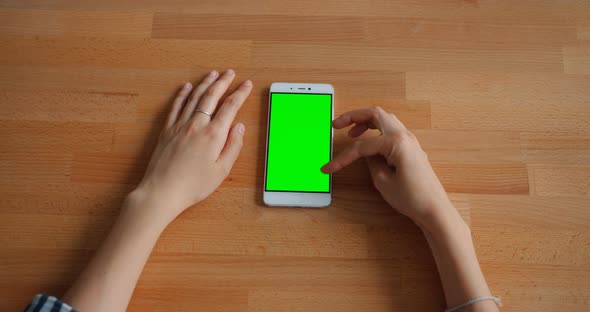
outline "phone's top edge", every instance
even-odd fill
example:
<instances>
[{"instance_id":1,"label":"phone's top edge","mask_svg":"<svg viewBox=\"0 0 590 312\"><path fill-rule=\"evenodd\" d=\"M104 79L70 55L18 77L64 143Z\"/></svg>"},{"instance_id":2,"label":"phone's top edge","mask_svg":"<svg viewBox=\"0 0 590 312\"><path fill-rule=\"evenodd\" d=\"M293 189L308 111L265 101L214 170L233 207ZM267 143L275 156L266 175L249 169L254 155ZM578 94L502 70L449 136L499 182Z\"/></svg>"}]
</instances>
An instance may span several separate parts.
<instances>
[{"instance_id":1,"label":"phone's top edge","mask_svg":"<svg viewBox=\"0 0 590 312\"><path fill-rule=\"evenodd\" d=\"M320 88L329 90L334 91L334 88L332 84L324 83L305 83L283 82L273 82L270 87L271 91L274 89L278 89L290 87L296 88L297 87L305 88L309 87Z\"/></svg>"}]
</instances>

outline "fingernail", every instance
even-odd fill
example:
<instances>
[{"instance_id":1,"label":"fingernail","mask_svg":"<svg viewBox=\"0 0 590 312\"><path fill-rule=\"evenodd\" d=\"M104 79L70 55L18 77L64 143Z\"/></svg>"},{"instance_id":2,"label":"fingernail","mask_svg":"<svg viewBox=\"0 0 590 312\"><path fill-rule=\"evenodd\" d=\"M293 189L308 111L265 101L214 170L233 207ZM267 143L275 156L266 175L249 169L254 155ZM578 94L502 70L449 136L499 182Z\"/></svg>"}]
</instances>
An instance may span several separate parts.
<instances>
[{"instance_id":1,"label":"fingernail","mask_svg":"<svg viewBox=\"0 0 590 312\"><path fill-rule=\"evenodd\" d=\"M238 132L242 135L243 135L245 131L245 127L244 124L240 123L238 123L236 127L237 127Z\"/></svg>"},{"instance_id":2,"label":"fingernail","mask_svg":"<svg viewBox=\"0 0 590 312\"><path fill-rule=\"evenodd\" d=\"M218 74L219 73L215 70L214 70L210 72L209 75L211 77L216 77Z\"/></svg>"},{"instance_id":3,"label":"fingernail","mask_svg":"<svg viewBox=\"0 0 590 312\"><path fill-rule=\"evenodd\" d=\"M244 86L250 87L251 85L252 87L252 82L251 80L247 80L244 82Z\"/></svg>"},{"instance_id":4,"label":"fingernail","mask_svg":"<svg viewBox=\"0 0 590 312\"><path fill-rule=\"evenodd\" d=\"M186 82L184 85L185 90L186 89L190 89L191 87L191 83L190 82Z\"/></svg>"},{"instance_id":5,"label":"fingernail","mask_svg":"<svg viewBox=\"0 0 590 312\"><path fill-rule=\"evenodd\" d=\"M230 75L234 75L235 73L232 69L228 69L226 72L226 74Z\"/></svg>"}]
</instances>

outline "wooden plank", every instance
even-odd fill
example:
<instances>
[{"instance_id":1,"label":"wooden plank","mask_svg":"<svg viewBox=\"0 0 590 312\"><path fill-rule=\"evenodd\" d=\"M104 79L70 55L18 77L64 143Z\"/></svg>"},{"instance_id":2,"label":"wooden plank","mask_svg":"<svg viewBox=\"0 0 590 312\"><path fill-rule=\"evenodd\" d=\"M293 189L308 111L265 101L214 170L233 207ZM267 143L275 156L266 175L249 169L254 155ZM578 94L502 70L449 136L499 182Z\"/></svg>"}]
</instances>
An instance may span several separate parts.
<instances>
[{"instance_id":1,"label":"wooden plank","mask_svg":"<svg viewBox=\"0 0 590 312\"><path fill-rule=\"evenodd\" d=\"M131 12L109 12L85 11L58 11L21 9L10 9L4 8L0 10L0 35L37 35L95 37L149 38L151 31L153 14L149 13Z\"/></svg>"},{"instance_id":2,"label":"wooden plank","mask_svg":"<svg viewBox=\"0 0 590 312\"><path fill-rule=\"evenodd\" d=\"M160 132L162 131L163 124L159 122L158 123L152 122L153 123L138 122L136 123L120 123L115 126L112 144L112 150L114 154L121 155L126 155L137 158L149 159L158 141Z\"/></svg>"},{"instance_id":3,"label":"wooden plank","mask_svg":"<svg viewBox=\"0 0 590 312\"><path fill-rule=\"evenodd\" d=\"M571 133L532 132L524 132L520 134L523 161L529 164L583 165L586 166L590 165L590 139L588 135Z\"/></svg>"},{"instance_id":4,"label":"wooden plank","mask_svg":"<svg viewBox=\"0 0 590 312\"><path fill-rule=\"evenodd\" d=\"M587 209L590 204L590 199L585 198L533 196L521 195L486 195L466 194L463 201L470 214L472 227L476 230L482 227L490 228L496 225L517 228L527 226L556 230L584 230L590 221Z\"/></svg>"},{"instance_id":5,"label":"wooden plank","mask_svg":"<svg viewBox=\"0 0 590 312\"><path fill-rule=\"evenodd\" d=\"M588 129L587 125L590 118L590 112L587 108L587 102L590 97L590 80L586 77L563 75L496 74L454 73L409 72L406 76L407 98L411 100L425 100L431 102L433 128L452 130L494 130L587 133Z\"/></svg>"},{"instance_id":6,"label":"wooden plank","mask_svg":"<svg viewBox=\"0 0 590 312\"><path fill-rule=\"evenodd\" d=\"M38 92L74 92L139 94L141 107L154 107L158 114L166 112L167 106L184 82L189 81L196 83L205 75L215 67L211 66L186 69L138 69L116 68L107 69L94 67L14 66L0 66L0 90L12 92L19 91L30 91L30 85L34 84ZM401 110L407 105L406 110L420 110L421 124L429 123L429 105L424 101L403 101L405 94L404 74L399 72L362 70L298 69L273 68L255 69L247 68L235 68L238 76L231 89L235 88L238 82L251 78L256 85L248 102L268 106L268 88L270 83L282 80L333 83L336 89L336 109L342 112L349 109L368 106L374 104ZM216 69L221 70L228 68L224 66Z\"/></svg>"},{"instance_id":7,"label":"wooden plank","mask_svg":"<svg viewBox=\"0 0 590 312\"><path fill-rule=\"evenodd\" d=\"M253 46L251 67L280 66L291 68L311 68L320 67L334 69L344 67L357 70L364 69L378 70L382 69L394 71L441 71L446 72L469 71L500 72L561 73L563 69L562 64L562 50L555 48L522 50L504 49L484 49L442 48L438 49L418 47L405 47L395 48L379 46L336 44L285 43L262 42L254 42Z\"/></svg>"},{"instance_id":8,"label":"wooden plank","mask_svg":"<svg viewBox=\"0 0 590 312\"><path fill-rule=\"evenodd\" d=\"M99 244L106 236L110 227L114 221L114 217L107 217L86 215L84 216L44 215L43 219L35 215L13 214L2 214L2 227L0 231L2 234L0 241L5 248L13 248L20 247L37 249L40 253L42 249L49 250L80 249L93 250L97 248Z\"/></svg>"},{"instance_id":9,"label":"wooden plank","mask_svg":"<svg viewBox=\"0 0 590 312\"><path fill-rule=\"evenodd\" d=\"M43 215L65 216L69 215L82 216L99 216L116 217L119 213L120 208L124 201L126 194L92 192L80 193L58 192L47 193L25 192L4 192L0 193L0 206L4 213L33 215L39 217Z\"/></svg>"},{"instance_id":10,"label":"wooden plank","mask_svg":"<svg viewBox=\"0 0 590 312\"><path fill-rule=\"evenodd\" d=\"M577 38L580 40L590 40L590 25L580 25L579 27L578 25Z\"/></svg>"},{"instance_id":11,"label":"wooden plank","mask_svg":"<svg viewBox=\"0 0 590 312\"><path fill-rule=\"evenodd\" d=\"M517 163L522 160L520 146L519 134L517 132L473 131L433 130L424 130L418 129L412 131L417 137L422 147L428 155L429 159L434 162L471 163L471 164L484 163Z\"/></svg>"},{"instance_id":12,"label":"wooden plank","mask_svg":"<svg viewBox=\"0 0 590 312\"><path fill-rule=\"evenodd\" d=\"M211 40L215 39L234 40L251 40L281 42L318 42L322 43L345 42L364 42L374 45L402 47L459 48L496 48L561 47L566 43L575 43L577 31L576 26L552 26L529 24L483 24L478 22L452 21L445 19L403 18L382 17L372 18L364 18L347 16L255 15L201 14L191 13L155 13L152 38Z\"/></svg>"},{"instance_id":13,"label":"wooden plank","mask_svg":"<svg viewBox=\"0 0 590 312\"><path fill-rule=\"evenodd\" d=\"M155 251L151 256L138 285L147 288L163 287L170 288L175 286L186 288L201 286L212 289L231 288L243 288L271 289L277 287L324 287L332 285L347 287L377 287L386 285L399 290L402 286L402 279L410 279L412 275L402 276L405 268L417 271L415 278L423 278L436 275L433 261L426 264L413 264L405 260L323 258L315 257L275 257L253 256L210 255L191 253L171 253ZM19 247L12 249L7 249L0 260L7 269L1 272L2 282L20 276L20 282L24 285L42 283L39 272L43 272L56 285L60 285L75 277L78 271L83 269L85 262L93 255L83 250L38 250ZM178 281L179 276L185 277Z\"/></svg>"},{"instance_id":14,"label":"wooden plank","mask_svg":"<svg viewBox=\"0 0 590 312\"><path fill-rule=\"evenodd\" d=\"M5 270L2 269L0 285L5 287L8 281L12 279L20 272L22 277L22 283L14 283L15 288L39 285L44 288L49 287L56 288L60 286L67 286L86 265L86 261L90 259L92 253L81 250L72 249L64 250L57 250L47 249L43 251L27 248L18 247L16 248L6 248L0 256L0 263ZM21 301L20 304L31 300L33 295L37 293L32 293L29 298L23 298L28 301ZM32 268L26 271L25 267Z\"/></svg>"},{"instance_id":15,"label":"wooden plank","mask_svg":"<svg viewBox=\"0 0 590 312\"><path fill-rule=\"evenodd\" d=\"M571 311L583 311L587 305L589 299L587 294L583 290L590 286L588 280L590 272L587 268L567 266L524 264L496 264L489 262L483 262L483 269L492 292L502 298L505 308L516 311L524 311L528 310L535 311L547 310L564 312Z\"/></svg>"},{"instance_id":16,"label":"wooden plank","mask_svg":"<svg viewBox=\"0 0 590 312\"><path fill-rule=\"evenodd\" d=\"M482 22L497 21L520 23L531 21L549 25L571 25L587 18L586 3L582 0L571 1L564 3L525 1L516 3L508 1L481 2L459 2L451 0L438 1L434 2L429 0L394 2L376 0L352 2L343 6L339 0L329 0L320 2L309 0L303 0L296 3L285 1L257 0L246 4L239 0L201 1L197 3L189 0L155 1L129 0L125 1L109 0L102 1L98 4L93 4L72 0L59 0L50 2L43 0L26 0L16 1L4 0L0 6L7 8L77 10L153 12L187 12L205 14L234 14L239 13L245 15L274 14L310 16L348 16L440 18L449 18L474 21L481 20Z\"/></svg>"},{"instance_id":17,"label":"wooden plank","mask_svg":"<svg viewBox=\"0 0 590 312\"><path fill-rule=\"evenodd\" d=\"M494 21L511 22L516 24L531 21L552 25L572 24L579 20L583 20L588 17L584 1L575 1L568 3L534 2L535 6L528 0L517 4L507 1L483 2L460 2L449 0L432 2L427 0L396 2L374 0L350 3L350 5L342 6L338 0L331 0L319 2L308 0L304 0L296 3L285 1L272 1L272 13L277 14L285 13L301 15L345 15L379 17L385 16L392 17L441 18L449 18L451 15L453 19L470 21L478 19L483 22Z\"/></svg>"},{"instance_id":18,"label":"wooden plank","mask_svg":"<svg viewBox=\"0 0 590 312\"><path fill-rule=\"evenodd\" d=\"M587 242L590 237L590 233L586 231L577 229L565 229L557 230L538 227L528 224L512 226L494 225L490 227L479 226L476 231L472 231L478 256L481 262L523 264L563 265L573 267L587 267L590 263L587 256L590 251Z\"/></svg>"},{"instance_id":19,"label":"wooden plank","mask_svg":"<svg viewBox=\"0 0 590 312\"><path fill-rule=\"evenodd\" d=\"M540 196L553 196L576 197L590 197L590 167L586 166L570 166L548 165L531 165L529 168L532 182L531 185L532 194Z\"/></svg>"},{"instance_id":20,"label":"wooden plank","mask_svg":"<svg viewBox=\"0 0 590 312\"><path fill-rule=\"evenodd\" d=\"M564 66L564 71L566 74L585 75L590 74L590 47L589 43L584 45L572 46L567 46L563 48Z\"/></svg>"},{"instance_id":21,"label":"wooden plank","mask_svg":"<svg viewBox=\"0 0 590 312\"><path fill-rule=\"evenodd\" d=\"M189 12L212 13L228 13L230 14L238 12L244 14L260 14L269 13L268 0L260 0L249 3L245 3L237 0L201 1L197 3L189 0L174 0L163 2L159 1L125 0L127 1L107 0L95 4L91 4L70 0L61 0L49 2L43 0L9 1L11 0L0 2L0 7L9 8L17 8L45 10L97 11L150 12Z\"/></svg>"},{"instance_id":22,"label":"wooden plank","mask_svg":"<svg viewBox=\"0 0 590 312\"><path fill-rule=\"evenodd\" d=\"M2 120L0 123L0 152L9 153L34 153L38 152L63 153L86 152L105 152L110 150L113 139L114 131L112 124L108 123L62 122L32 121L14 121Z\"/></svg>"},{"instance_id":23,"label":"wooden plank","mask_svg":"<svg viewBox=\"0 0 590 312\"><path fill-rule=\"evenodd\" d=\"M441 182L447 192L462 193L487 194L529 194L529 189L528 178L526 166L519 164L462 164L440 163L433 163L433 167Z\"/></svg>"},{"instance_id":24,"label":"wooden plank","mask_svg":"<svg viewBox=\"0 0 590 312\"><path fill-rule=\"evenodd\" d=\"M246 40L206 40L190 41L170 39L155 40L145 39L99 37L58 37L38 36L34 38L17 36L3 36L0 40L0 64L7 65L33 65L90 66L104 68L140 68L157 69L161 68L172 69L176 68L181 69L200 67L219 67L223 66L234 67L242 66L247 63L250 57L250 42Z\"/></svg>"},{"instance_id":25,"label":"wooden plank","mask_svg":"<svg viewBox=\"0 0 590 312\"><path fill-rule=\"evenodd\" d=\"M135 184L139 183L145 171L149 159L140 159L134 158L124 155L118 155L111 153L93 153L91 154L79 154L74 156L72 166L71 181L76 182L114 183L117 184Z\"/></svg>"},{"instance_id":26,"label":"wooden plank","mask_svg":"<svg viewBox=\"0 0 590 312\"><path fill-rule=\"evenodd\" d=\"M369 289L357 287L351 288L333 287L324 290L304 289L284 290L280 289L272 290L261 290L249 292L249 307L248 311L293 311L298 309L303 306L308 307L305 311L326 311L326 309L336 309L339 311L357 311L366 309L372 311L390 311L400 309L409 305L426 310L435 310L444 308L444 300L439 296L431 298L435 300L422 300L417 296L410 296L407 294L396 293L392 289L376 288L369 288Z\"/></svg>"},{"instance_id":27,"label":"wooden plank","mask_svg":"<svg viewBox=\"0 0 590 312\"><path fill-rule=\"evenodd\" d=\"M501 1L497 2L488 2L479 4L480 11L484 16L493 18L495 20L512 20L516 23L523 22L526 20L534 20L547 25L554 25L561 22L570 23L574 23L588 19L588 14L585 10L586 6L583 1L573 1L570 5L563 3L554 7L550 2L537 3L540 6L533 6L534 2L526 1L517 6L515 6L508 1ZM535 17L531 15L538 15Z\"/></svg>"},{"instance_id":28,"label":"wooden plank","mask_svg":"<svg viewBox=\"0 0 590 312\"><path fill-rule=\"evenodd\" d=\"M319 224L309 225L291 224L286 226L272 222L262 222L242 221L237 223L224 221L208 221L202 222L190 220L178 220L166 230L167 235L163 236L156 248L160 251L189 252L213 254L258 255L313 257L371 258L381 259L410 258L420 262L430 258L429 251L421 234L413 233L400 233L387 226L375 226L367 227L363 225L349 224ZM186 231L197 226L200 230ZM220 236L225 237L223 242L218 241Z\"/></svg>"},{"instance_id":29,"label":"wooden plank","mask_svg":"<svg viewBox=\"0 0 590 312\"><path fill-rule=\"evenodd\" d=\"M62 92L117 93L130 94L154 93L159 94L163 93L170 97L174 95L185 81L192 81L205 75L211 71L211 67L203 68L177 69L132 69L95 67L43 66L39 65L33 66L0 66L0 91L30 91L31 85L35 85L35 91Z\"/></svg>"},{"instance_id":30,"label":"wooden plank","mask_svg":"<svg viewBox=\"0 0 590 312\"><path fill-rule=\"evenodd\" d=\"M138 105L137 94L112 93L70 92L22 92L6 91L0 93L0 103L6 104L0 112L0 119L11 120L46 121L75 122L127 122L135 120L137 113Z\"/></svg>"},{"instance_id":31,"label":"wooden plank","mask_svg":"<svg viewBox=\"0 0 590 312\"><path fill-rule=\"evenodd\" d=\"M69 179L70 172L69 167L72 160L72 156L65 153L50 154L46 153L0 153L0 176L7 177L11 179L0 179L0 189L7 190L18 181L33 181L36 183L63 183Z\"/></svg>"},{"instance_id":32,"label":"wooden plank","mask_svg":"<svg viewBox=\"0 0 590 312\"><path fill-rule=\"evenodd\" d=\"M66 216L70 215L79 216L93 216L115 218L118 214L127 194L123 188L116 192L102 189L94 189L88 190L76 188L67 184L61 184L63 189L58 189L47 192L31 192L8 190L2 190L0 200L3 213L33 215L38 217L43 215ZM254 198L256 194L253 189L237 188L224 186L203 201L199 203L193 208L187 209L182 215L182 219L209 220L236 220L240 218L265 221L273 221L273 217L263 217L253 212L263 208ZM343 218L350 213L338 210L326 211L324 215L320 215L317 219L326 222L340 223L344 222L382 225L387 224L394 224L407 231L416 231L413 224L401 217L396 217L392 210L388 209L387 214L383 213L390 222L379 220L370 212L359 220ZM292 217L303 210L293 210L285 214ZM316 220L300 218L300 222L315 222ZM284 217L279 214L277 217Z\"/></svg>"},{"instance_id":33,"label":"wooden plank","mask_svg":"<svg viewBox=\"0 0 590 312\"><path fill-rule=\"evenodd\" d=\"M425 18L432 17L442 17L442 15L452 12L462 17L471 15L477 10L476 6L467 4L467 5L449 1L429 2L427 6L425 1L417 1L406 3L399 3L383 1L377 1L355 2L350 5L343 6L334 0L329 0L321 3L307 0L290 4L285 1L274 2L272 6L272 12L276 14L287 12L291 14L304 15L312 15L327 14L331 15L374 16L398 16L421 17Z\"/></svg>"},{"instance_id":34,"label":"wooden plank","mask_svg":"<svg viewBox=\"0 0 590 312\"><path fill-rule=\"evenodd\" d=\"M431 261L430 252L422 235L418 233L401 233L387 226L368 226L355 224L291 224L287 226L273 222L213 220L197 220L180 218L170 225L160 239L155 249L160 252L242 255L286 256L305 257L334 257L368 259L410 259L419 262ZM25 247L39 249L95 249L105 236L109 227L114 221L113 217L91 216L52 216L48 215L41 219L33 215L2 214L3 225L0 231L2 235L0 242L7 248ZM53 226L40 226L49 224Z\"/></svg>"},{"instance_id":35,"label":"wooden plank","mask_svg":"<svg viewBox=\"0 0 590 312\"><path fill-rule=\"evenodd\" d=\"M503 22L496 19L492 22L484 23L480 20L473 21L464 19L432 18L396 18L380 16L366 19L366 36L362 39L374 45L388 45L394 47L418 47L439 49L447 48L482 49L529 49L533 47L561 47L565 44L577 43L577 29L573 25L561 26L533 23L529 20L517 22Z\"/></svg>"},{"instance_id":36,"label":"wooden plank","mask_svg":"<svg viewBox=\"0 0 590 312\"><path fill-rule=\"evenodd\" d=\"M135 189L136 184L127 183L123 184L119 183L79 182L75 182L70 180L72 160L58 160L58 156L46 153L42 154L37 153L37 157L44 158L38 161L38 165L36 166L41 174L25 170L26 174L12 174L10 178L0 182L0 192L17 193L36 193L43 194L49 197L56 193L91 194L95 193L102 194L108 193L125 195ZM27 154L17 154L25 160L18 160L19 165L25 166L32 161L28 159ZM13 166L12 163L7 161L7 166ZM49 179L50 174L55 176ZM66 157L72 157L68 153Z\"/></svg>"},{"instance_id":37,"label":"wooden plank","mask_svg":"<svg viewBox=\"0 0 590 312\"><path fill-rule=\"evenodd\" d=\"M226 15L204 14L168 13L155 13L151 38L207 40L259 40L283 42L319 42L323 43L336 42L352 42L361 40L364 36L364 22L361 18L341 17L327 17L276 15Z\"/></svg>"},{"instance_id":38,"label":"wooden plank","mask_svg":"<svg viewBox=\"0 0 590 312\"><path fill-rule=\"evenodd\" d=\"M157 311L168 310L171 302L177 301L174 305L175 309L186 311L192 310L196 307L208 311L224 311L233 312L248 311L248 290L244 289L215 289L200 287L196 287L184 288L175 286L167 288L161 287L146 287L138 286L134 291L133 295L135 299L130 302L128 309L138 311Z\"/></svg>"},{"instance_id":39,"label":"wooden plank","mask_svg":"<svg viewBox=\"0 0 590 312\"><path fill-rule=\"evenodd\" d=\"M127 194L121 192L115 193L106 191L80 192L73 193L59 190L45 193L4 191L0 195L0 206L4 213L32 215L36 216L47 215L54 215L65 216L69 215L82 216L116 217ZM237 188L225 186L195 207L187 210L181 215L183 219L203 220L207 219L220 220L236 220L241 218L264 221L272 221L272 217L263 217L247 211L261 208L254 198L255 192L251 189ZM376 224L380 225L393 223L380 221L370 213L361 220L347 219L339 215L347 216L347 211L333 210L326 211L324 215L320 215L317 219L326 222L343 223L341 222L353 223ZM400 217L395 218L392 209L387 209L389 219L397 219L396 224L402 228L406 228L411 232L412 223ZM294 210L285 214L291 216L304 210ZM301 222L315 222L316 218L312 220L301 218ZM331 213L336 216L325 216Z\"/></svg>"}]
</instances>

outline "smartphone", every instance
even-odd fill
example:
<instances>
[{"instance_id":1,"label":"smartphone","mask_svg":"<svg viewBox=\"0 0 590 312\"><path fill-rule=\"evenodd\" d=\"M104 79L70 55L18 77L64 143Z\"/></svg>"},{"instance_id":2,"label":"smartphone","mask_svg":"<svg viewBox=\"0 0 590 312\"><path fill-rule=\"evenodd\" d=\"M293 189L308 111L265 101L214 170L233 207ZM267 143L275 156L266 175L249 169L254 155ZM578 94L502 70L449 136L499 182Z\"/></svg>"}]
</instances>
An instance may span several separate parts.
<instances>
[{"instance_id":1,"label":"smartphone","mask_svg":"<svg viewBox=\"0 0 590 312\"><path fill-rule=\"evenodd\" d=\"M334 87L329 84L301 83L273 83L270 89L268 113L264 189L263 202L269 206L312 207L327 207L331 202L332 176L319 171L321 167L332 159L332 148L333 132L331 124L334 110Z\"/></svg>"}]
</instances>

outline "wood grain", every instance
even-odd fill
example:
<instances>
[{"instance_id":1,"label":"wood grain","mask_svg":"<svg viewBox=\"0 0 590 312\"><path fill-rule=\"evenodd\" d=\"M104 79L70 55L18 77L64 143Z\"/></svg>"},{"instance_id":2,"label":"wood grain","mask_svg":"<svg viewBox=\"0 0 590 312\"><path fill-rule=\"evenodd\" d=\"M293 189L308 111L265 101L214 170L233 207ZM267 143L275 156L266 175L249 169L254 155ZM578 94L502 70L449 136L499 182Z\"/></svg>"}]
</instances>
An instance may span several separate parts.
<instances>
[{"instance_id":1,"label":"wood grain","mask_svg":"<svg viewBox=\"0 0 590 312\"><path fill-rule=\"evenodd\" d=\"M137 102L137 95L131 94L88 93L64 92L0 92L0 100L4 103L17 103L20 105L7 105L0 113L0 119L5 120L43 121L80 122L94 123L105 122L117 122L134 121L137 114L138 103Z\"/></svg>"},{"instance_id":2,"label":"wood grain","mask_svg":"<svg viewBox=\"0 0 590 312\"><path fill-rule=\"evenodd\" d=\"M445 130L427 130L417 129L412 131L417 137L422 147L426 152L430 160L434 162L442 162L479 164L494 163L500 164L507 163L517 164L522 161L521 152L520 135L516 132L496 131L467 131ZM531 151L534 146L530 146Z\"/></svg>"},{"instance_id":3,"label":"wood grain","mask_svg":"<svg viewBox=\"0 0 590 312\"><path fill-rule=\"evenodd\" d=\"M532 226L542 228L546 228L557 231L562 230L584 230L588 223L590 218L586 212L588 203L587 199L582 198L559 196L525 196L521 195L507 196L503 196L471 194L464 194L462 200L465 210L469 211L472 220L472 226L476 228L480 227L509 226L515 227L528 226Z\"/></svg>"},{"instance_id":4,"label":"wood grain","mask_svg":"<svg viewBox=\"0 0 590 312\"><path fill-rule=\"evenodd\" d=\"M590 86L590 79L585 76L580 77L568 75L537 75L517 73L503 74L408 72L406 76L406 94L409 99L431 101L433 128L452 130L493 130L547 132L567 132L588 133L587 123L590 112L587 108Z\"/></svg>"},{"instance_id":5,"label":"wood grain","mask_svg":"<svg viewBox=\"0 0 590 312\"><path fill-rule=\"evenodd\" d=\"M297 16L281 15L216 15L159 13L154 16L152 34L153 38L196 39L249 40L259 40L285 42L286 41L301 41L306 42L310 41L327 42L353 42L362 40L365 36L364 31L364 24L362 19L347 17ZM268 32L269 27L273 28L273 32Z\"/></svg>"},{"instance_id":6,"label":"wood grain","mask_svg":"<svg viewBox=\"0 0 590 312\"><path fill-rule=\"evenodd\" d=\"M153 14L149 13L120 12L72 11L32 10L26 9L22 10L14 9L0 9L0 32L4 35L28 35L37 36L42 35L61 36L65 35L69 36L84 37L90 36L99 37L144 38L149 38L151 34L151 30Z\"/></svg>"},{"instance_id":7,"label":"wood grain","mask_svg":"<svg viewBox=\"0 0 590 312\"><path fill-rule=\"evenodd\" d=\"M577 38L580 40L590 40L590 25L582 25L578 27L577 32Z\"/></svg>"},{"instance_id":8,"label":"wood grain","mask_svg":"<svg viewBox=\"0 0 590 312\"><path fill-rule=\"evenodd\" d=\"M534 194L542 196L586 197L590 196L590 167L586 166L568 166L546 165L531 165L530 172Z\"/></svg>"},{"instance_id":9,"label":"wood grain","mask_svg":"<svg viewBox=\"0 0 590 312\"><path fill-rule=\"evenodd\" d=\"M504 72L508 70L549 73L558 73L564 71L560 63L562 59L562 50L547 48L542 50L532 49L528 51L508 49L464 49L460 47L450 48L417 47L413 46L401 47L355 45L350 45L343 43L326 44L314 43L293 43L255 42L253 48L252 66L287 66L291 68L312 68L316 67L339 68L343 66L353 69L384 69L400 71L465 71ZM336 50L343 52L335 54Z\"/></svg>"},{"instance_id":10,"label":"wood grain","mask_svg":"<svg viewBox=\"0 0 590 312\"><path fill-rule=\"evenodd\" d=\"M584 134L574 133L538 132L522 132L520 135L521 147L523 160L530 164L555 164L582 165L590 163L590 137Z\"/></svg>"},{"instance_id":11,"label":"wood grain","mask_svg":"<svg viewBox=\"0 0 590 312\"><path fill-rule=\"evenodd\" d=\"M251 48L248 40L203 40L195 41L163 40L91 37L54 37L36 36L33 41L29 38L6 36L6 39L0 41L1 54L0 64L20 65L87 66L93 66L115 68L164 68L168 69L179 68L203 67L215 65L236 67L243 66L249 55ZM204 56L195 58L192 53Z\"/></svg>"},{"instance_id":12,"label":"wood grain","mask_svg":"<svg viewBox=\"0 0 590 312\"><path fill-rule=\"evenodd\" d=\"M568 74L573 74L586 75L590 74L590 44L585 44L577 46L568 46L563 48L564 60L564 72Z\"/></svg>"},{"instance_id":13,"label":"wood grain","mask_svg":"<svg viewBox=\"0 0 590 312\"><path fill-rule=\"evenodd\" d=\"M27 120L2 120L0 123L0 135L3 139L0 142L0 151L4 153L17 153L21 152L26 153L45 152L54 150L58 150L64 153L110 151L115 131L112 124L106 123L70 122ZM38 112L28 111L34 115L45 119L48 116L39 116Z\"/></svg>"},{"instance_id":14,"label":"wood grain","mask_svg":"<svg viewBox=\"0 0 590 312\"><path fill-rule=\"evenodd\" d=\"M186 81L197 82L212 69L234 68L239 76L230 89L245 79L253 80L255 89L236 118L246 125L245 144L229 178L209 198L184 212L164 233L145 268L128 311L422 311L442 311L444 296L430 251L417 225L388 206L373 187L365 162L361 159L334 176L333 204L328 209L281 209L265 207L262 201L268 87L277 81L333 83L336 91L335 115L360 107L380 106L397 115L419 139L454 204L471 228L479 259L494 294L502 296L506 311L585 311L590 304L589 236L590 216L590 6L586 0L558 1L440 1L236 0L106 0L97 2L70 0L0 0L0 286L2 311L22 310L36 292L61 296L84 267L118 215L123 200L141 178L176 90ZM345 130L335 131L335 153L352 142Z\"/></svg>"}]
</instances>

